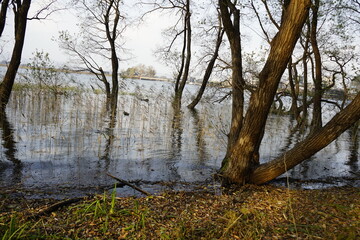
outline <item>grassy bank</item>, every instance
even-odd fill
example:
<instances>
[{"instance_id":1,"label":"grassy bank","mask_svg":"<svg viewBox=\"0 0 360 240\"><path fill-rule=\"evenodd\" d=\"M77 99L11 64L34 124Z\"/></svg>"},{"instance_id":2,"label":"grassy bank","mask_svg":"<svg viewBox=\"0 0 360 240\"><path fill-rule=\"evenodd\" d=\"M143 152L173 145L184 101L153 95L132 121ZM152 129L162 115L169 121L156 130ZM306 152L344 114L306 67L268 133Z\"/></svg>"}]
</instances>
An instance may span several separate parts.
<instances>
[{"instance_id":1,"label":"grassy bank","mask_svg":"<svg viewBox=\"0 0 360 240\"><path fill-rule=\"evenodd\" d=\"M30 200L10 198L3 194L0 200L0 236L4 235L3 239L129 239L360 239L360 188L336 188L324 190L289 190L285 188L269 186L245 186L240 189L226 194L218 195L208 192L187 192L165 193L161 195L141 198L117 198L114 194L91 197L42 215L36 214L57 201L53 200Z\"/></svg>"}]
</instances>

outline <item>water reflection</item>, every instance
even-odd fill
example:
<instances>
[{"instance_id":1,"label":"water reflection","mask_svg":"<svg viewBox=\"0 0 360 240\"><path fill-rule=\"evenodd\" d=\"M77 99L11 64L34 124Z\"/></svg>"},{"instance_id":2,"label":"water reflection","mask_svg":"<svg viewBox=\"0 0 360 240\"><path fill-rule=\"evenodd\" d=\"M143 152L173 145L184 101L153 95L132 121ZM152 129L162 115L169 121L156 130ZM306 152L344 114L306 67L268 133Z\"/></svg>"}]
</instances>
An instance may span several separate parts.
<instances>
[{"instance_id":1,"label":"water reflection","mask_svg":"<svg viewBox=\"0 0 360 240\"><path fill-rule=\"evenodd\" d=\"M221 103L203 102L198 107L198 111L192 112L185 108L174 107L171 102L172 89L169 83L137 81L128 85L127 94L119 95L116 114L110 114L106 109L106 104L103 94L85 93L57 97L31 92L14 92L8 106L8 118L13 120L11 126L6 118L2 118L1 124L3 143L2 155L6 157L6 161L2 160L0 170L0 186L10 186L21 181L23 188L64 189L68 192L113 186L113 181L106 176L106 171L125 180L146 184L170 182L203 183L211 179L211 174L219 169L226 150L226 133L230 125L231 107L230 100ZM335 178L352 177L359 173L359 138L358 127L342 135L334 142L314 156L312 161L307 161L290 170L288 174L293 179L314 180L324 179L330 176ZM290 148L305 137L305 133L292 131L296 122L288 116L271 115L268 120L263 142L260 149L261 162L269 161ZM188 88L187 92L196 93L197 87L193 85ZM4 136L10 136L11 142L7 146ZM6 149L14 149L13 154Z\"/></svg>"},{"instance_id":2,"label":"water reflection","mask_svg":"<svg viewBox=\"0 0 360 240\"><path fill-rule=\"evenodd\" d=\"M16 156L17 151L16 146L16 142L14 139L14 131L12 126L8 120L7 117L6 112L1 112L0 110L0 127L1 131L2 145L4 149L3 152L7 160L11 162L13 166L8 166L10 165L5 162L0 160L0 176L6 177L5 170L8 168L12 168L12 172L11 174L12 180L10 181L14 184L20 183L22 179L22 175L23 165L22 163ZM2 182L6 179L1 179Z\"/></svg>"},{"instance_id":3,"label":"water reflection","mask_svg":"<svg viewBox=\"0 0 360 240\"><path fill-rule=\"evenodd\" d=\"M359 131L360 121L358 121L349 131L349 141L350 145L349 149L350 149L349 159L347 163L345 164L349 165L351 173L356 176L360 176L359 167L359 148L360 144L359 135L360 135Z\"/></svg>"},{"instance_id":4,"label":"water reflection","mask_svg":"<svg viewBox=\"0 0 360 240\"><path fill-rule=\"evenodd\" d=\"M204 137L206 134L206 128L203 120L199 115L198 111L196 109L192 109L188 111L190 111L194 126L194 133L196 141L196 145L198 154L198 158L199 164L203 163L206 159L210 158L209 157L206 150L207 146Z\"/></svg>"}]
</instances>

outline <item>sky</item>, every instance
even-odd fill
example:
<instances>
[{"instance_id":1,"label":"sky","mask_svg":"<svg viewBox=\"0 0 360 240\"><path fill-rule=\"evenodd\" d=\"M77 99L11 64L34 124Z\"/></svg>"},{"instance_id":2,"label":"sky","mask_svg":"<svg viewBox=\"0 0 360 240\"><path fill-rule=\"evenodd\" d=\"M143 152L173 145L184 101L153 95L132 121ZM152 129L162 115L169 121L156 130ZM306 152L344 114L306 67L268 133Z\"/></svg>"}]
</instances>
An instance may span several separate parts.
<instances>
[{"instance_id":1,"label":"sky","mask_svg":"<svg viewBox=\"0 0 360 240\"><path fill-rule=\"evenodd\" d=\"M170 77L172 74L172 70L160 62L154 55L155 49L163 43L162 35L162 31L166 28L169 23L169 16L157 13L146 16L146 21L139 26L134 24L130 25L125 32L124 37L125 43L125 47L131 55L126 56L126 61L120 63L120 69L124 70L129 67L139 64L144 64L148 66L152 66L157 70L157 75ZM32 20L28 22L25 41L22 58L22 63L27 63L31 61L30 59L35 51L43 51L49 53L50 60L59 66L71 62L70 58L63 50L59 48L58 44L55 40L59 35L59 31L68 30L76 34L78 27L77 28L78 19L73 11L64 10L54 13L44 20ZM0 57L0 61L8 60L11 55L12 47L12 38L13 34L12 15L8 15L7 24L2 39L5 39L4 50ZM32 12L37 7L32 6Z\"/></svg>"}]
</instances>

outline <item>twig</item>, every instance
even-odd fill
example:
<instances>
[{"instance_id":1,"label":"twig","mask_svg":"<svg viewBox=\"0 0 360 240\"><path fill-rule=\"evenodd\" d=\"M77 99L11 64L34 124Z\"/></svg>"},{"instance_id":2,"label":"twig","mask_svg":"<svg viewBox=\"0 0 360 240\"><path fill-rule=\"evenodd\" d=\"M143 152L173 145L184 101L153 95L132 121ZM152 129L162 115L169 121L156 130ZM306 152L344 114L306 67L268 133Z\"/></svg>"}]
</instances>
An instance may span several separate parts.
<instances>
[{"instance_id":1,"label":"twig","mask_svg":"<svg viewBox=\"0 0 360 240\"><path fill-rule=\"evenodd\" d=\"M124 184L144 194L148 196L151 195L150 193L145 191L138 187L122 179L118 178L114 176L109 173L107 173L107 175Z\"/></svg>"}]
</instances>

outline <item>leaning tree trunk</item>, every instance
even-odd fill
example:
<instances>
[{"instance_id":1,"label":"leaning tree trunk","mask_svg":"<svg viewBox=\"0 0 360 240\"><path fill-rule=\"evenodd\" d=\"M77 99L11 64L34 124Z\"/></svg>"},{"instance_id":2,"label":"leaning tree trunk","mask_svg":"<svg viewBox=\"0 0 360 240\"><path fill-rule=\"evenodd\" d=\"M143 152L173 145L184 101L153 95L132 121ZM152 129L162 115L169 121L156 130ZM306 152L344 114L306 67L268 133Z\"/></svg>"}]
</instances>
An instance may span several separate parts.
<instances>
[{"instance_id":1,"label":"leaning tree trunk","mask_svg":"<svg viewBox=\"0 0 360 240\"><path fill-rule=\"evenodd\" d=\"M26 30L28 10L30 9L31 0L24 0L22 4L18 6L17 10L15 12L15 42L13 50L11 59L6 72L3 80L0 86L0 109L1 111L5 110L7 104L9 100L17 72L20 65L25 36Z\"/></svg>"},{"instance_id":2,"label":"leaning tree trunk","mask_svg":"<svg viewBox=\"0 0 360 240\"><path fill-rule=\"evenodd\" d=\"M193 109L194 109L201 99L206 88L208 82L213 70L216 60L218 56L219 49L222 42L222 38L224 33L224 31L220 26L219 29L216 44L214 52L211 59L210 60L206 69L205 72L203 79L202 84L197 95L193 101L188 105L188 108Z\"/></svg>"},{"instance_id":3,"label":"leaning tree trunk","mask_svg":"<svg viewBox=\"0 0 360 240\"><path fill-rule=\"evenodd\" d=\"M309 158L332 142L336 138L360 119L360 93L358 93L354 100L344 109L337 114L323 127L298 144L294 146L294 148L288 151L277 158L256 168L250 176L250 182L256 184L261 184L274 179L303 161Z\"/></svg>"},{"instance_id":4,"label":"leaning tree trunk","mask_svg":"<svg viewBox=\"0 0 360 240\"><path fill-rule=\"evenodd\" d=\"M269 55L264 67L259 76L259 86L251 96L248 109L238 138L233 147L226 163L222 168L222 175L227 181L240 184L243 184L249 181L251 172L259 165L258 158L258 151L264 132L266 121L279 83L282 75L285 70L297 41L301 33L302 28L308 15L311 0L292 0L285 8L280 29L272 41Z\"/></svg>"}]
</instances>

